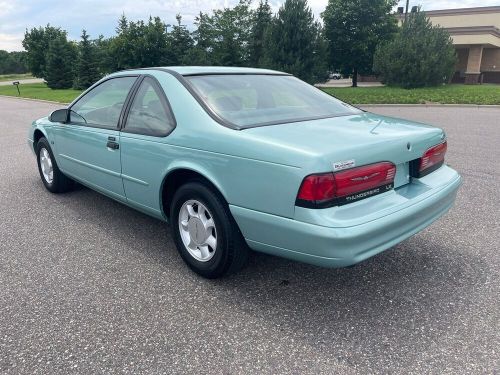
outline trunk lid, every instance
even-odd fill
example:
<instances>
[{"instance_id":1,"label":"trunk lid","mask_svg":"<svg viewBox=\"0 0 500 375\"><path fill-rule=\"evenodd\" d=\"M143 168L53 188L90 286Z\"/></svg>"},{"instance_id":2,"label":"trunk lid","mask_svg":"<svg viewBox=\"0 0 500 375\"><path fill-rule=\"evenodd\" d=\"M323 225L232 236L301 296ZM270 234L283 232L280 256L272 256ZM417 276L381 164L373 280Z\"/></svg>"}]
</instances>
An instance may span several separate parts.
<instances>
[{"instance_id":1,"label":"trunk lid","mask_svg":"<svg viewBox=\"0 0 500 375\"><path fill-rule=\"evenodd\" d=\"M298 151L301 156L299 166L305 169L307 173L316 173L342 169L385 161L390 161L397 166L395 181L395 188L409 182L409 162L422 156L428 148L441 142L446 136L441 129L419 123L367 113L355 115L252 128L243 131L249 135L284 147L289 150L294 149Z\"/></svg>"}]
</instances>

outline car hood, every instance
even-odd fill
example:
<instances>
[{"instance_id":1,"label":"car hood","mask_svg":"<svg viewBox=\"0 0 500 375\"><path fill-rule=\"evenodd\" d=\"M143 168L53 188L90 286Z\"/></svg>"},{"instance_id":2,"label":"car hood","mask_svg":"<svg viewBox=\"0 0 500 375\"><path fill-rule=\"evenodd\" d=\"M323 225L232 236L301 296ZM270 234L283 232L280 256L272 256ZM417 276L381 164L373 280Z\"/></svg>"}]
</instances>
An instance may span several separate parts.
<instances>
[{"instance_id":1,"label":"car hood","mask_svg":"<svg viewBox=\"0 0 500 375\"><path fill-rule=\"evenodd\" d=\"M289 164L299 166L310 164L322 164L324 168L331 166L333 162L341 162L347 160L355 160L355 165L360 165L383 161L390 161L396 164L406 162L420 157L426 149L444 140L445 134L441 129L427 125L400 119L366 113L316 120L250 128L242 131L254 140L263 144L270 144L288 151Z\"/></svg>"}]
</instances>

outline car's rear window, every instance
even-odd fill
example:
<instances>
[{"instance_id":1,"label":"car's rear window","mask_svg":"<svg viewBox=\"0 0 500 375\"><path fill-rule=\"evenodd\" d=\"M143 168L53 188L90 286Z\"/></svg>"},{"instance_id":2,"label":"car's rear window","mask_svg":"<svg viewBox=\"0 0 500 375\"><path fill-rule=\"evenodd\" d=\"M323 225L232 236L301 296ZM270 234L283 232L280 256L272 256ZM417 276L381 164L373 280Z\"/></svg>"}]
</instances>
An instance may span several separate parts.
<instances>
[{"instance_id":1,"label":"car's rear window","mask_svg":"<svg viewBox=\"0 0 500 375\"><path fill-rule=\"evenodd\" d=\"M316 88L292 76L284 75L242 74L223 74L215 75L187 76L186 78L204 102L222 119L240 128L293 122L355 114L361 111L336 99Z\"/></svg>"}]
</instances>

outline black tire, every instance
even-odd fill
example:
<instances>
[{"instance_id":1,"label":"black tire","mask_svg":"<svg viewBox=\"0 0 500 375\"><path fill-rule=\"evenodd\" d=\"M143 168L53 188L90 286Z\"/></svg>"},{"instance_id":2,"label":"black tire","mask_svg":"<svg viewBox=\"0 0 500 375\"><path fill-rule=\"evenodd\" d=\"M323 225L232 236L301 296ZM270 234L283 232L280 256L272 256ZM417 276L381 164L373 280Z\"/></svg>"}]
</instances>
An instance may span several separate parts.
<instances>
[{"instance_id":1,"label":"black tire","mask_svg":"<svg viewBox=\"0 0 500 375\"><path fill-rule=\"evenodd\" d=\"M212 279L221 277L235 272L239 270L246 264L249 254L249 249L245 242L241 233L229 210L228 206L223 197L208 184L201 181L191 181L181 186L174 195L171 207L170 217L171 221L170 225L173 238L177 248L182 258L193 271L206 278ZM206 261L200 261L190 254L181 237L181 231L179 223L179 215L184 204L190 200L194 200L199 202L207 208L215 224L217 243L216 247L213 251L212 258Z\"/></svg>"},{"instance_id":2,"label":"black tire","mask_svg":"<svg viewBox=\"0 0 500 375\"><path fill-rule=\"evenodd\" d=\"M41 137L36 144L36 152L38 169L40 174L41 179L44 185L50 192L55 193L63 193L69 191L73 186L73 181L67 177L59 170L49 143L46 138ZM41 154L43 153L43 149L47 151L52 165L53 176L52 181L49 182L44 176L42 169L41 160Z\"/></svg>"}]
</instances>

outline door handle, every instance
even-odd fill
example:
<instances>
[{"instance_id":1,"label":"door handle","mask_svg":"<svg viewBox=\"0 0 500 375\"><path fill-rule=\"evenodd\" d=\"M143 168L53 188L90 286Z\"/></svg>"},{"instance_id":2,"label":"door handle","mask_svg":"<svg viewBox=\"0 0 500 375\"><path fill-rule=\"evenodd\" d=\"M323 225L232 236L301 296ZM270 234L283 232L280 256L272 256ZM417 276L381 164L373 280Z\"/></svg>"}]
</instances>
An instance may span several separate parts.
<instances>
[{"instance_id":1,"label":"door handle","mask_svg":"<svg viewBox=\"0 0 500 375\"><path fill-rule=\"evenodd\" d=\"M107 143L107 147L111 149L115 150L119 149L119 144L116 142L112 141L108 141Z\"/></svg>"}]
</instances>

